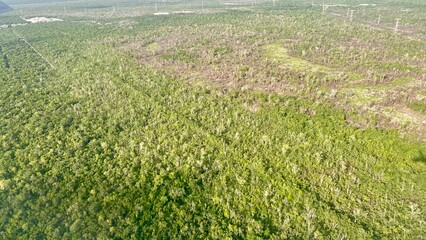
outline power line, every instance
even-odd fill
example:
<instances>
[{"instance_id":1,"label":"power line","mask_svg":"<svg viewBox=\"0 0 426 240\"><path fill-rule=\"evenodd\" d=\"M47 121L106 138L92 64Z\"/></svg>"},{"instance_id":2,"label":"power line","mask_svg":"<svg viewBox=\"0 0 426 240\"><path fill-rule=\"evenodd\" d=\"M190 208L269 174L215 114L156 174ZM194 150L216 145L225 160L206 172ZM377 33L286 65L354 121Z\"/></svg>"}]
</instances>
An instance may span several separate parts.
<instances>
[{"instance_id":1,"label":"power line","mask_svg":"<svg viewBox=\"0 0 426 240\"><path fill-rule=\"evenodd\" d=\"M48 61L46 57L45 57L29 43L26 39L21 36L15 31L13 29L13 33L25 43L35 52L49 65L54 69L56 70L56 67L49 61Z\"/></svg>"}]
</instances>

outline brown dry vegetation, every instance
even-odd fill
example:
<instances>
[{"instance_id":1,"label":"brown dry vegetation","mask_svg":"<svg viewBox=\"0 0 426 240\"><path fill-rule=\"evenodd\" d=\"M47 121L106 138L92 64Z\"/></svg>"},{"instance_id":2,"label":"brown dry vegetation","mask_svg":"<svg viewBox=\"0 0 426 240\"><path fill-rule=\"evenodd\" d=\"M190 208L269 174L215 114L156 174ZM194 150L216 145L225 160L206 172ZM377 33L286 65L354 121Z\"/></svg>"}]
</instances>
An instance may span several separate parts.
<instances>
[{"instance_id":1,"label":"brown dry vegetation","mask_svg":"<svg viewBox=\"0 0 426 240\"><path fill-rule=\"evenodd\" d=\"M363 117L355 117L354 124L362 127L375 126L387 128L399 128L402 133L414 134L422 139L426 139L425 115L408 109L410 104L419 100L419 94L425 89L426 75L426 44L385 30L378 30L355 23L343 22L339 19L328 18L309 12L286 12L282 14L243 14L229 22L231 15L221 15L221 19L214 15L195 15L187 21L188 25L172 27L159 27L156 32L150 35L142 34L132 37L125 37L115 42L118 48L132 53L141 63L160 69L166 74L173 75L192 83L232 89L246 89L290 95L302 96L329 103L348 111L348 121L353 118L351 112Z\"/></svg>"}]
</instances>

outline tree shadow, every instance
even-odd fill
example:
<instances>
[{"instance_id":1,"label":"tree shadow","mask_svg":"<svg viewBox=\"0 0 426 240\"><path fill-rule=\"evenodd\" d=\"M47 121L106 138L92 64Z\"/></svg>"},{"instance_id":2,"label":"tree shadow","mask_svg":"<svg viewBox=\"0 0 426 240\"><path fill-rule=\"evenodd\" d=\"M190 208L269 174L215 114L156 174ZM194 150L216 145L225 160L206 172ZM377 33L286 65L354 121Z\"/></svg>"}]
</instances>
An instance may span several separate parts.
<instances>
[{"instance_id":1,"label":"tree shadow","mask_svg":"<svg viewBox=\"0 0 426 240\"><path fill-rule=\"evenodd\" d=\"M418 155L413 158L413 161L416 162L420 162L426 164L426 156L420 149L418 152Z\"/></svg>"}]
</instances>

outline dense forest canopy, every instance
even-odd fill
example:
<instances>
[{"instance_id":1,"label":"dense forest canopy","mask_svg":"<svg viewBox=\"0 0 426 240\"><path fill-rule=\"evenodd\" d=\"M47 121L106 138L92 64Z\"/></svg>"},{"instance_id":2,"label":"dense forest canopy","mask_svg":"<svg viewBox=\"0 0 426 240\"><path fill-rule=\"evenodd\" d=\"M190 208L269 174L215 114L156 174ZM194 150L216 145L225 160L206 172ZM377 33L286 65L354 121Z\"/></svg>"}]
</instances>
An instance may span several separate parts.
<instances>
[{"instance_id":1,"label":"dense forest canopy","mask_svg":"<svg viewBox=\"0 0 426 240\"><path fill-rule=\"evenodd\" d=\"M9 0L15 11L0 15L0 237L4 239L282 239L372 239L423 239L426 220L426 4L420 0L357 1L292 1L288 0L242 1L94 1Z\"/></svg>"}]
</instances>

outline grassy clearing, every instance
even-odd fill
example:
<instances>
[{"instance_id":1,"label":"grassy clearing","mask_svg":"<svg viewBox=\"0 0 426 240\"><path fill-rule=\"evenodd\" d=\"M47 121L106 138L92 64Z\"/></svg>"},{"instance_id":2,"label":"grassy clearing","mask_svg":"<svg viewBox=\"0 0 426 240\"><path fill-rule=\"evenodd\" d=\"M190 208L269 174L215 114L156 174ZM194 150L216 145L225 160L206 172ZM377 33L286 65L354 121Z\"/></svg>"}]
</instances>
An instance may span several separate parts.
<instances>
[{"instance_id":1,"label":"grassy clearing","mask_svg":"<svg viewBox=\"0 0 426 240\"><path fill-rule=\"evenodd\" d=\"M282 66L291 70L301 72L307 72L307 74L319 75L323 75L324 78L329 78L333 80L331 81L349 80L349 82L354 80L358 80L362 77L357 74L353 73L347 74L328 67L310 62L301 58L293 57L289 55L289 50L279 43L270 44L263 46L264 54L265 57L273 59L279 62L280 66Z\"/></svg>"},{"instance_id":2,"label":"grassy clearing","mask_svg":"<svg viewBox=\"0 0 426 240\"><path fill-rule=\"evenodd\" d=\"M273 44L266 45L262 48L265 50L265 57L271 58L277 60L281 64L285 66L295 70L314 71L329 73L333 72L333 70L324 66L311 63L311 62L304 60L300 58L292 57L288 55L288 49L287 49L280 44L277 43Z\"/></svg>"},{"instance_id":3,"label":"grassy clearing","mask_svg":"<svg viewBox=\"0 0 426 240\"><path fill-rule=\"evenodd\" d=\"M347 89L343 89L342 92L351 96L351 98L349 98L349 102L357 106L362 106L369 105L379 100L380 100L371 90L363 88L349 88Z\"/></svg>"},{"instance_id":4,"label":"grassy clearing","mask_svg":"<svg viewBox=\"0 0 426 240\"><path fill-rule=\"evenodd\" d=\"M413 109L413 110L423 114L426 114L426 103L422 102L417 102L410 105L411 109Z\"/></svg>"},{"instance_id":5,"label":"grassy clearing","mask_svg":"<svg viewBox=\"0 0 426 240\"><path fill-rule=\"evenodd\" d=\"M148 45L147 48L149 51L154 51L158 49L158 44L156 43L152 43Z\"/></svg>"},{"instance_id":6,"label":"grassy clearing","mask_svg":"<svg viewBox=\"0 0 426 240\"><path fill-rule=\"evenodd\" d=\"M391 90L397 87L401 87L408 86L414 82L414 79L411 77L401 77L403 78L398 78L393 80L392 82L385 84L379 84L369 87L370 89L377 90Z\"/></svg>"}]
</instances>

